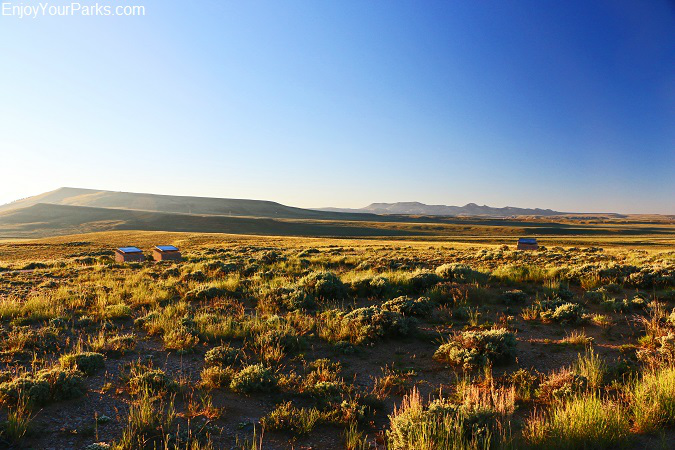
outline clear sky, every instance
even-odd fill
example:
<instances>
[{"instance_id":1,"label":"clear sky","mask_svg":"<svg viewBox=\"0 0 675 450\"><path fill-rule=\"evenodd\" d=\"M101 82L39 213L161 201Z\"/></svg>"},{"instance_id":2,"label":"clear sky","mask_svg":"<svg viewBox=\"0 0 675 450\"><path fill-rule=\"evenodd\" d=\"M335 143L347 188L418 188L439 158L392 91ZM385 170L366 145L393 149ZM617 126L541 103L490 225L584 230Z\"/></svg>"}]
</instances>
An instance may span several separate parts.
<instances>
[{"instance_id":1,"label":"clear sky","mask_svg":"<svg viewBox=\"0 0 675 450\"><path fill-rule=\"evenodd\" d=\"M169 194L266 199L303 207L361 207L373 202L420 201L425 203L462 205L469 202L499 206L542 207L565 211L675 213L675 5L667 0L636 1L439 1L367 0L247 1L98 0L102 5L144 5L145 17L39 16L35 19L0 14L0 203L65 186ZM2 1L11 5L39 5L39 0ZM50 5L71 3L51 0Z\"/></svg>"}]
</instances>

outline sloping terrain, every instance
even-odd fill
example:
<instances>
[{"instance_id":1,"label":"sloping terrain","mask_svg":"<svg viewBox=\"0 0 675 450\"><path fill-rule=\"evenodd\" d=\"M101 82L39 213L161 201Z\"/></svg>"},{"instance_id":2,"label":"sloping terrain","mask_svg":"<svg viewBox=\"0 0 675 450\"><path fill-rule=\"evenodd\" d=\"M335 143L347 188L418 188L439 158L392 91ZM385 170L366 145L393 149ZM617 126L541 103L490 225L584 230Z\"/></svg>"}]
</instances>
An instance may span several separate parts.
<instances>
[{"instance_id":1,"label":"sloping terrain","mask_svg":"<svg viewBox=\"0 0 675 450\"><path fill-rule=\"evenodd\" d=\"M528 236L564 238L568 243L586 237L635 240L638 236L650 236L648 240L635 243L639 245L660 245L671 240L675 232L675 223L670 216L651 217L635 216L622 217L521 215L514 218L488 214L483 206L473 210L474 216L458 216L440 215L441 210L425 209L423 204L378 204L370 209L383 214L326 212L290 207L278 203L266 201L155 195L68 188L61 189L0 206L0 238L29 238L119 230L164 231L291 236L350 237L405 237L429 239L435 236L447 240L471 240L500 239L509 243L514 237ZM428 214L413 214L425 210ZM530 212L544 210L520 210Z\"/></svg>"},{"instance_id":2,"label":"sloping terrain","mask_svg":"<svg viewBox=\"0 0 675 450\"><path fill-rule=\"evenodd\" d=\"M577 245L591 238L595 241L620 242L624 245L653 246L672 245L675 235L675 226L671 223L645 224L604 223L600 224L562 223L551 220L530 221L501 219L460 219L426 217L416 218L407 216L391 217L386 221L371 221L284 219L169 213L148 211L47 204L38 204L25 208L0 212L0 239L30 238L122 230L243 234L252 235L370 238L375 237L400 237L428 240L434 239L471 242L511 243L520 236L537 236L547 245L556 245L564 242L570 245Z\"/></svg>"},{"instance_id":3,"label":"sloping terrain","mask_svg":"<svg viewBox=\"0 0 675 450\"><path fill-rule=\"evenodd\" d=\"M502 218L522 216L548 217L569 215L570 213L554 211L550 209L505 207L499 208L471 203L463 206L429 205L418 202L375 203L363 208L328 208L306 209L287 206L271 201L164 195L72 188L66 187L0 206L0 211L29 207L40 203L107 208L116 208L175 213L302 219L337 220L390 220L376 216L387 215L406 215L460 217L464 216ZM599 215L612 218L625 217L613 213Z\"/></svg>"},{"instance_id":4,"label":"sloping terrain","mask_svg":"<svg viewBox=\"0 0 675 450\"><path fill-rule=\"evenodd\" d=\"M376 216L365 213L350 213L324 212L286 206L272 201L162 195L72 188L61 188L56 190L0 206L0 212L32 206L42 203L65 205L152 211L170 213L277 218L300 219L337 220L374 220Z\"/></svg>"},{"instance_id":5,"label":"sloping terrain","mask_svg":"<svg viewBox=\"0 0 675 450\"><path fill-rule=\"evenodd\" d=\"M168 213L149 211L47 204L40 203L26 208L0 212L0 237L36 237L119 230L172 231L266 235L329 236L399 236L420 234L416 231L381 228L365 222L333 222L245 217Z\"/></svg>"}]
</instances>

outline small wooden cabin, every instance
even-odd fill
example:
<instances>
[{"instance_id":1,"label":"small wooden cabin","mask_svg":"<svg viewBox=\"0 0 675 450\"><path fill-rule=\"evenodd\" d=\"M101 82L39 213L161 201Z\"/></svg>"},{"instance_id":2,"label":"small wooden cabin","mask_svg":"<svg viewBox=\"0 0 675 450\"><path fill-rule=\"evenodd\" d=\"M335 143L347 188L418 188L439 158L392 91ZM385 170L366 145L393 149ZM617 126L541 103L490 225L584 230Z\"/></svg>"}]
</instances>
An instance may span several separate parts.
<instances>
[{"instance_id":1,"label":"small wooden cabin","mask_svg":"<svg viewBox=\"0 0 675 450\"><path fill-rule=\"evenodd\" d=\"M520 238L518 241L517 245L517 249L520 250L536 250L539 248L538 245L537 240L533 238Z\"/></svg>"},{"instance_id":2,"label":"small wooden cabin","mask_svg":"<svg viewBox=\"0 0 675 450\"><path fill-rule=\"evenodd\" d=\"M141 262L145 261L145 256L142 251L136 247L120 247L115 250L115 262Z\"/></svg>"},{"instance_id":3,"label":"small wooden cabin","mask_svg":"<svg viewBox=\"0 0 675 450\"><path fill-rule=\"evenodd\" d=\"M168 245L158 245L153 250L153 259L156 261L181 261L182 257L179 249L174 246Z\"/></svg>"}]
</instances>

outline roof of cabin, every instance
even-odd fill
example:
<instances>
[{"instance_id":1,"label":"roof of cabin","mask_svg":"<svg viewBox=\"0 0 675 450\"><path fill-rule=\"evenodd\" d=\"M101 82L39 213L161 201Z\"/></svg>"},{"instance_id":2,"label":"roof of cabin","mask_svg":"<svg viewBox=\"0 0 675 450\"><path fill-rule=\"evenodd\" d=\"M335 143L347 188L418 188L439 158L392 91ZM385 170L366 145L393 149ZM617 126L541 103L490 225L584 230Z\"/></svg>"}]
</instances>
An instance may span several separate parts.
<instances>
[{"instance_id":1,"label":"roof of cabin","mask_svg":"<svg viewBox=\"0 0 675 450\"><path fill-rule=\"evenodd\" d=\"M139 249L139 248L131 246L127 247L121 247L116 250L120 251L122 253L139 253L143 251Z\"/></svg>"},{"instance_id":2,"label":"roof of cabin","mask_svg":"<svg viewBox=\"0 0 675 450\"><path fill-rule=\"evenodd\" d=\"M518 243L527 244L537 244L537 240L534 238L519 238L518 241Z\"/></svg>"},{"instance_id":3,"label":"roof of cabin","mask_svg":"<svg viewBox=\"0 0 675 450\"><path fill-rule=\"evenodd\" d=\"M180 250L176 247L171 245L159 245L155 247L155 248L163 252L166 251L176 251Z\"/></svg>"}]
</instances>

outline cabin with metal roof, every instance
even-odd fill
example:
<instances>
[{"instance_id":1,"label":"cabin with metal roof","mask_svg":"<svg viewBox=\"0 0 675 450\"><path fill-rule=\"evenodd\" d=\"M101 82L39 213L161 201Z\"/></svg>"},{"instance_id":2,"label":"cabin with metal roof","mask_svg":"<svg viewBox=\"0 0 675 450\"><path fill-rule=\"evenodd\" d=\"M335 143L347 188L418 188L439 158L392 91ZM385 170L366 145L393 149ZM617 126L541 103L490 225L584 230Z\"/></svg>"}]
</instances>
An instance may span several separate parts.
<instances>
[{"instance_id":1,"label":"cabin with metal roof","mask_svg":"<svg viewBox=\"0 0 675 450\"><path fill-rule=\"evenodd\" d=\"M538 245L537 240L533 238L519 238L517 244L517 249L520 250L536 250L539 248Z\"/></svg>"},{"instance_id":2,"label":"cabin with metal roof","mask_svg":"<svg viewBox=\"0 0 675 450\"><path fill-rule=\"evenodd\" d=\"M145 261L145 256L142 251L142 250L136 247L131 246L127 247L120 247L115 250L115 262L141 262Z\"/></svg>"},{"instance_id":3,"label":"cabin with metal roof","mask_svg":"<svg viewBox=\"0 0 675 450\"><path fill-rule=\"evenodd\" d=\"M156 261L178 261L182 260L182 256L178 248L174 246L170 245L159 245L154 247L153 252L153 259Z\"/></svg>"}]
</instances>

